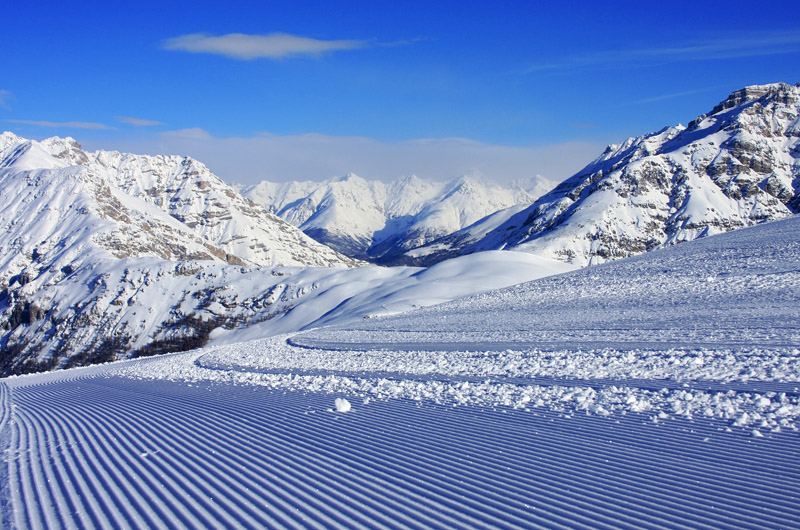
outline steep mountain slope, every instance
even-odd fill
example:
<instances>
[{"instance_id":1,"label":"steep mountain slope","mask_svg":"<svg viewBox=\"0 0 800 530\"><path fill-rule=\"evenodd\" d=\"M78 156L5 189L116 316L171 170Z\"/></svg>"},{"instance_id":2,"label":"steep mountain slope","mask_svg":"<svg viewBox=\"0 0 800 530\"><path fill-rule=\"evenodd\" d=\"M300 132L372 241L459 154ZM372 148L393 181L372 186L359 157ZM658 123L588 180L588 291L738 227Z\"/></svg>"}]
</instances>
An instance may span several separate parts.
<instances>
[{"instance_id":1,"label":"steep mountain slope","mask_svg":"<svg viewBox=\"0 0 800 530\"><path fill-rule=\"evenodd\" d=\"M0 277L7 279L30 265L38 271L37 263L48 263L47 270L69 266L74 268L87 261L99 259L152 256L167 260L184 259L226 259L225 252L204 239L165 212L136 197L127 195L118 188L108 174L88 165L69 165L71 161L52 156L40 143L24 141L10 145L0 153L0 193L3 199L0 208L0 247L3 251L0 263Z\"/></svg>"},{"instance_id":2,"label":"steep mountain slope","mask_svg":"<svg viewBox=\"0 0 800 530\"><path fill-rule=\"evenodd\" d=\"M678 126L628 140L619 146L611 146L597 159L526 209L510 215L500 224L485 221L410 252L409 256L423 263L431 263L455 255L489 249L515 249L583 265L629 256L660 247L791 215L800 211L800 87L780 83L747 87L732 94L707 115L699 116L686 127Z\"/></svg>"},{"instance_id":3,"label":"steep mountain slope","mask_svg":"<svg viewBox=\"0 0 800 530\"><path fill-rule=\"evenodd\" d=\"M555 184L540 177L506 187L472 178L463 177L444 182L427 182L413 176L401 178L387 184L379 181L368 181L352 174L345 177L319 182L295 182L279 184L267 182L242 189L243 194L292 224L302 229L305 233L351 257L388 264L402 263L406 261L402 256L404 252L461 229L495 211L519 204L528 204Z\"/></svg>"},{"instance_id":4,"label":"steep mountain slope","mask_svg":"<svg viewBox=\"0 0 800 530\"><path fill-rule=\"evenodd\" d=\"M143 200L161 209L208 243L223 250L234 262L265 266L284 265L339 266L355 264L327 247L315 243L281 220L253 204L220 179L201 163L188 157L172 156L151 156L102 151L86 154L73 139L49 138L40 145L57 158L71 165L79 164L106 176L109 181L127 195Z\"/></svg>"},{"instance_id":5,"label":"steep mountain slope","mask_svg":"<svg viewBox=\"0 0 800 530\"><path fill-rule=\"evenodd\" d=\"M132 354L179 349L202 343L209 330L223 324L233 327L245 324L234 304L219 311L213 320L201 311L214 302L213 294L226 274L245 275L251 264L338 266L357 264L242 198L197 162L179 157L156 157L84 152L74 140L55 138L35 143L5 132L0 137L0 372L5 373L56 367ZM181 279L201 271L209 271L189 288ZM136 304L136 294L147 286L151 294L144 303Z\"/></svg>"}]
</instances>

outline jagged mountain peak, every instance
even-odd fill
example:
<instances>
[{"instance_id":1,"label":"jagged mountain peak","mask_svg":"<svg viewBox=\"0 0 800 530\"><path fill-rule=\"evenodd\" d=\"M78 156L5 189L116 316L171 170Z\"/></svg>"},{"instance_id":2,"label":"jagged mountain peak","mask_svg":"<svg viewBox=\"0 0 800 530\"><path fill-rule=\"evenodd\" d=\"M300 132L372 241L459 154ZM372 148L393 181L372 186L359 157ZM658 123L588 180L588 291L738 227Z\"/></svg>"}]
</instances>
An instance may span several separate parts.
<instances>
[{"instance_id":1,"label":"jagged mountain peak","mask_svg":"<svg viewBox=\"0 0 800 530\"><path fill-rule=\"evenodd\" d=\"M0 152L10 146L20 144L26 140L9 131L5 131L0 134Z\"/></svg>"},{"instance_id":2,"label":"jagged mountain peak","mask_svg":"<svg viewBox=\"0 0 800 530\"><path fill-rule=\"evenodd\" d=\"M745 103L749 103L759 101L765 103L776 100L780 100L785 104L792 104L800 95L800 83L792 85L783 82L760 85L753 85L734 91L723 101L713 108L709 114L712 115L737 107Z\"/></svg>"},{"instance_id":3,"label":"jagged mountain peak","mask_svg":"<svg viewBox=\"0 0 800 530\"><path fill-rule=\"evenodd\" d=\"M339 176L331 178L328 182L335 183L358 183L356 184L366 183L366 180L354 173L351 172L344 175Z\"/></svg>"},{"instance_id":4,"label":"jagged mountain peak","mask_svg":"<svg viewBox=\"0 0 800 530\"><path fill-rule=\"evenodd\" d=\"M527 251L582 265L628 256L659 247L798 213L800 204L800 87L778 83L749 87L736 91L707 115L698 116L688 127L672 126L610 146L596 159L524 210L500 214L409 253L415 259L427 264L462 253L501 248Z\"/></svg>"},{"instance_id":5,"label":"jagged mountain peak","mask_svg":"<svg viewBox=\"0 0 800 530\"><path fill-rule=\"evenodd\" d=\"M38 142L39 145L57 159L61 160L67 165L85 165L90 163L90 158L79 143L72 137L51 137Z\"/></svg>"},{"instance_id":6,"label":"jagged mountain peak","mask_svg":"<svg viewBox=\"0 0 800 530\"><path fill-rule=\"evenodd\" d=\"M73 178L96 203L85 211L94 212L114 226L92 231L92 241L119 257L152 255L165 259L219 259L230 263L270 265L353 266L355 262L314 241L284 221L264 211L243 197L200 162L189 157L137 155L110 151L85 152L74 139L56 137L37 142L6 134L2 138L7 145L0 155L0 167L6 190L19 187L18 193L26 194L32 179L43 181ZM47 201L67 201L55 193L35 193L31 200L38 210L52 208ZM5 214L11 221L16 213L6 208ZM55 230L52 237L63 237ZM64 218L60 224L70 225Z\"/></svg>"},{"instance_id":7,"label":"jagged mountain peak","mask_svg":"<svg viewBox=\"0 0 800 530\"><path fill-rule=\"evenodd\" d=\"M400 177L390 182L365 180L352 174L320 182L286 183L263 183L243 189L245 195L317 239L350 256L388 264L404 262L393 259L410 249L464 227L488 214L511 205L531 202L554 184L542 178L531 178L524 188L519 186L502 186L480 177L462 176L439 182L424 180L414 175Z\"/></svg>"}]
</instances>

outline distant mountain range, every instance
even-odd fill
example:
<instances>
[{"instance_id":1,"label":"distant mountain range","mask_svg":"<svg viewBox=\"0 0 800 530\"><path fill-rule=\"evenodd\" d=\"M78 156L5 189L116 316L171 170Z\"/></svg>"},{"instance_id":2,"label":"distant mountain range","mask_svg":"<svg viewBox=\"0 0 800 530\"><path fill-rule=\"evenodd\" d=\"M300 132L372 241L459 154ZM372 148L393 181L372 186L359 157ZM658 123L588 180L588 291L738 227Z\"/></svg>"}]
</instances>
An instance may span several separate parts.
<instances>
[{"instance_id":1,"label":"distant mountain range","mask_svg":"<svg viewBox=\"0 0 800 530\"><path fill-rule=\"evenodd\" d=\"M243 195L300 229L308 235L348 256L381 264L408 264L411 260L405 254L408 250L419 247L464 228L496 211L520 205L528 205L557 184L540 176L505 186L475 178L461 177L442 182L429 182L413 176L400 178L388 183L366 180L351 174L344 177L317 182L291 182L281 183L263 182L257 185L238 188Z\"/></svg>"},{"instance_id":2,"label":"distant mountain range","mask_svg":"<svg viewBox=\"0 0 800 530\"><path fill-rule=\"evenodd\" d=\"M504 187L467 178L432 184L411 176L388 183L366 181L354 175L322 182L266 183L244 189L228 185L193 158L174 156L145 156L102 151L86 152L70 137L31 141L9 133L0 133L0 375L67 367L121 358L188 349L248 327L256 333L276 333L324 323L334 317L359 318L380 308L412 307L416 296L428 303L465 293L424 298L415 269L354 268L366 263L429 265L453 257L494 249L523 251L537 256L524 266L553 271L603 262L798 213L800 205L800 87L781 83L743 88L686 126L669 127L610 147L581 171L556 186L541 179ZM431 278L457 271L459 275L499 260L496 253L439 269Z\"/></svg>"}]
</instances>

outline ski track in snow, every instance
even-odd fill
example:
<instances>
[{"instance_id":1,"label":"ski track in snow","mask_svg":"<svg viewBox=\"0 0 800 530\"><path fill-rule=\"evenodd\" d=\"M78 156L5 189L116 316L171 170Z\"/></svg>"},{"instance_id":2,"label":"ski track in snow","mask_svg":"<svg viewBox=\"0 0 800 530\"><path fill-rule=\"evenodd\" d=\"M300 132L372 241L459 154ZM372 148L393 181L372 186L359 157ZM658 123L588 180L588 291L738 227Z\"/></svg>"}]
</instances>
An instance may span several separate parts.
<instances>
[{"instance_id":1,"label":"ski track in snow","mask_svg":"<svg viewBox=\"0 0 800 530\"><path fill-rule=\"evenodd\" d=\"M355 405L346 415L329 411L333 401L328 395L206 383L191 385L168 381L139 381L110 375L81 377L14 388L15 420L11 425L13 520L19 528L220 528L224 527L391 528L787 528L800 526L800 454L796 433L777 433L758 440L735 432L720 436L718 422L703 420L654 423L643 414L608 417L588 415L565 416L547 411L498 410L484 407L456 407L400 399Z\"/></svg>"},{"instance_id":2,"label":"ski track in snow","mask_svg":"<svg viewBox=\"0 0 800 530\"><path fill-rule=\"evenodd\" d=\"M800 260L798 218L704 240L630 260L587 269L404 314L183 353L0 381L0 440L5 454L2 526L22 528L758 528L800 528Z\"/></svg>"}]
</instances>

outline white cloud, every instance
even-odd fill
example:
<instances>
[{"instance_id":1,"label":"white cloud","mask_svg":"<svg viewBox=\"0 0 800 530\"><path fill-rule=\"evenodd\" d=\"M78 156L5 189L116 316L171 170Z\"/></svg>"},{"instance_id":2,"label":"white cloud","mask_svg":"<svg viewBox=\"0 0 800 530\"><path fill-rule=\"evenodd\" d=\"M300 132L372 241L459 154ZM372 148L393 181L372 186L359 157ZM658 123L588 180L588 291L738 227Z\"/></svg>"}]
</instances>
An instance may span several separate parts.
<instances>
[{"instance_id":1,"label":"white cloud","mask_svg":"<svg viewBox=\"0 0 800 530\"><path fill-rule=\"evenodd\" d=\"M633 104L645 104L659 102L667 100L674 99L686 96L710 92L714 91L718 91L724 88L730 88L725 85L718 85L713 87L709 87L693 90L664 94L639 100L633 102Z\"/></svg>"},{"instance_id":2,"label":"white cloud","mask_svg":"<svg viewBox=\"0 0 800 530\"><path fill-rule=\"evenodd\" d=\"M522 147L494 145L458 138L428 139L394 142L385 142L363 137L326 136L321 134L279 135L267 133L245 138L216 138L203 129L195 128L161 133L152 141L110 145L83 143L92 149L110 148L139 153L189 155L199 160L228 182L256 183L262 180L282 181L291 180L319 180L352 172L369 179L389 180L401 176L414 174L422 178L437 180L464 175L482 176L502 183L540 175L556 181L568 177L597 156L605 146L586 142L570 142L539 147Z\"/></svg>"},{"instance_id":3,"label":"white cloud","mask_svg":"<svg viewBox=\"0 0 800 530\"><path fill-rule=\"evenodd\" d=\"M206 141L212 140L215 138L209 133L201 128L196 127L194 128L188 128L177 130L162 132L161 137L168 139Z\"/></svg>"},{"instance_id":4,"label":"white cloud","mask_svg":"<svg viewBox=\"0 0 800 530\"><path fill-rule=\"evenodd\" d=\"M6 122L11 123L37 126L55 128L73 128L97 130L113 130L114 128L101 123L91 122L79 122L75 121L65 122L37 121L39 120L25 120L7 119Z\"/></svg>"},{"instance_id":5,"label":"white cloud","mask_svg":"<svg viewBox=\"0 0 800 530\"><path fill-rule=\"evenodd\" d=\"M282 33L273 33L265 35L251 35L236 33L219 36L214 36L202 33L181 36L165 40L162 47L169 50L177 50L198 53L216 54L242 60L251 60L259 58L278 59L301 56L318 56L328 52L343 50L352 50L366 47L369 42L361 40L321 40Z\"/></svg>"},{"instance_id":6,"label":"white cloud","mask_svg":"<svg viewBox=\"0 0 800 530\"><path fill-rule=\"evenodd\" d=\"M144 127L164 125L162 122L158 121L144 119L132 117L120 116L115 117L119 122L131 125L138 127Z\"/></svg>"},{"instance_id":7,"label":"white cloud","mask_svg":"<svg viewBox=\"0 0 800 530\"><path fill-rule=\"evenodd\" d=\"M12 110L8 102L14 99L13 93L8 90L0 90L0 108L5 108L3 109Z\"/></svg>"},{"instance_id":8,"label":"white cloud","mask_svg":"<svg viewBox=\"0 0 800 530\"><path fill-rule=\"evenodd\" d=\"M732 59L776 55L800 52L800 31L777 31L763 33L741 34L731 38L719 38L656 48L617 50L605 50L574 56L551 62L534 64L525 69L525 73L577 70L587 68L628 67L644 66L669 62L679 62L718 59Z\"/></svg>"}]
</instances>

